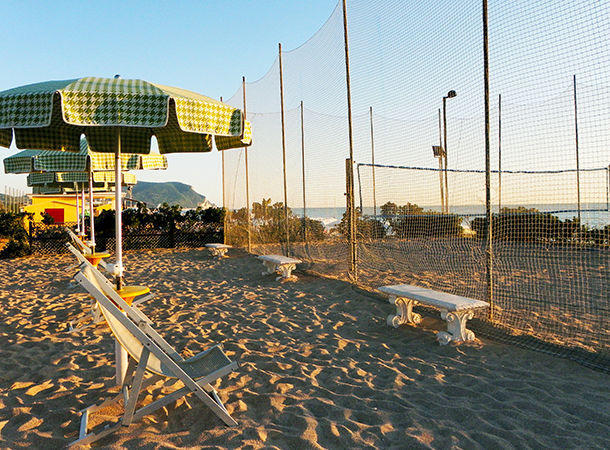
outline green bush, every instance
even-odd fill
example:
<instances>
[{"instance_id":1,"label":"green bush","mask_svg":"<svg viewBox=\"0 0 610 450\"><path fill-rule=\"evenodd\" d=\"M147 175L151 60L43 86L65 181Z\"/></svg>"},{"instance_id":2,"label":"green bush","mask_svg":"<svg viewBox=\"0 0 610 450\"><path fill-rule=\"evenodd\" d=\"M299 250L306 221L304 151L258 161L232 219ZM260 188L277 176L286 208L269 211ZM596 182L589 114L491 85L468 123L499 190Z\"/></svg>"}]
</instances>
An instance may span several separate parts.
<instances>
[{"instance_id":1,"label":"green bush","mask_svg":"<svg viewBox=\"0 0 610 450\"><path fill-rule=\"evenodd\" d=\"M5 259L16 258L26 256L30 253L30 248L27 240L20 240L10 239L4 248L0 252L0 259Z\"/></svg>"},{"instance_id":2,"label":"green bush","mask_svg":"<svg viewBox=\"0 0 610 450\"><path fill-rule=\"evenodd\" d=\"M514 208L502 208L501 213L493 215L493 239L521 242L572 243L576 238L580 240L590 234L594 241L604 241L603 232L598 234L589 231L579 223L577 219L567 219L563 221L551 214L541 212L534 208L520 207ZM472 229L477 232L477 238L487 238L487 218L475 218L472 224Z\"/></svg>"},{"instance_id":3,"label":"green bush","mask_svg":"<svg viewBox=\"0 0 610 450\"><path fill-rule=\"evenodd\" d=\"M0 253L0 258L4 259L11 258L21 257L29 254L28 232L25 224L27 219L32 220L33 215L29 213L20 213L0 212L0 237L9 238L9 241Z\"/></svg>"}]
</instances>

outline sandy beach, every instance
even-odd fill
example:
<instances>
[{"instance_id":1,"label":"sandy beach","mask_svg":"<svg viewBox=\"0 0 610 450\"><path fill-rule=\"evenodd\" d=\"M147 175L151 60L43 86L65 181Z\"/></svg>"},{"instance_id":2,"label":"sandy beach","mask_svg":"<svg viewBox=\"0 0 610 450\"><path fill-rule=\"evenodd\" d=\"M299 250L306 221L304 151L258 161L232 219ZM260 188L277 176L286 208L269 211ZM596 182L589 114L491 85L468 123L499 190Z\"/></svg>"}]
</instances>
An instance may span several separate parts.
<instances>
[{"instance_id":1,"label":"sandy beach","mask_svg":"<svg viewBox=\"0 0 610 450\"><path fill-rule=\"evenodd\" d=\"M163 336L184 356L222 342L229 357L240 362L239 370L214 385L239 426L227 427L192 395L96 443L91 448L120 449L524 449L610 449L610 376L566 360L479 337L476 341L438 346L433 332L445 328L439 317L425 317L421 326L387 327L385 318L395 309L382 298L356 290L344 281L320 277L297 268L297 281L282 282L261 274L263 266L254 256L232 248L227 259L212 258L206 249L126 252L127 282L147 285L157 297L141 306ZM3 260L0 266L0 392L0 449L61 449L78 436L80 410L114 393L114 342L104 322L74 334L68 331L68 322L88 313L87 293L73 282L75 258L71 255Z\"/></svg>"}]
</instances>

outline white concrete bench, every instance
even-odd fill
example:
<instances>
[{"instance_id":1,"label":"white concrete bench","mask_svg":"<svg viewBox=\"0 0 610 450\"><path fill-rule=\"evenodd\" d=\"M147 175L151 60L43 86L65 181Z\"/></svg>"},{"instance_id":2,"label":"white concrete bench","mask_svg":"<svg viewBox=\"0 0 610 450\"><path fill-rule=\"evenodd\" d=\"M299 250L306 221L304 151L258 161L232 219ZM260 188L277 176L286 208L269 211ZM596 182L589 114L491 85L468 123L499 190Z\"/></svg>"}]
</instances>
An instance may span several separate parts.
<instances>
[{"instance_id":1,"label":"white concrete bench","mask_svg":"<svg viewBox=\"0 0 610 450\"><path fill-rule=\"evenodd\" d=\"M226 254L229 248L233 248L229 245L217 243L208 243L204 245L211 250L212 256L224 257L228 256Z\"/></svg>"},{"instance_id":2,"label":"white concrete bench","mask_svg":"<svg viewBox=\"0 0 610 450\"><path fill-rule=\"evenodd\" d=\"M290 273L296 268L296 264L301 263L301 260L279 255L261 255L256 257L261 260L266 269L266 271L262 273L264 275L278 273L281 275L275 280L286 279L296 279L296 277Z\"/></svg>"},{"instance_id":3,"label":"white concrete bench","mask_svg":"<svg viewBox=\"0 0 610 450\"><path fill-rule=\"evenodd\" d=\"M420 303L436 307L440 309L441 318L447 322L447 332L437 332L437 338L442 346L452 341L475 340L475 334L466 328L466 324L469 319L473 318L475 309L484 308L490 306L487 302L433 290L411 285L395 285L393 286L383 286L378 289L389 295L389 302L396 306L396 315L388 315L387 324L396 328L405 323L417 324L421 322L421 316L412 311L413 305Z\"/></svg>"}]
</instances>

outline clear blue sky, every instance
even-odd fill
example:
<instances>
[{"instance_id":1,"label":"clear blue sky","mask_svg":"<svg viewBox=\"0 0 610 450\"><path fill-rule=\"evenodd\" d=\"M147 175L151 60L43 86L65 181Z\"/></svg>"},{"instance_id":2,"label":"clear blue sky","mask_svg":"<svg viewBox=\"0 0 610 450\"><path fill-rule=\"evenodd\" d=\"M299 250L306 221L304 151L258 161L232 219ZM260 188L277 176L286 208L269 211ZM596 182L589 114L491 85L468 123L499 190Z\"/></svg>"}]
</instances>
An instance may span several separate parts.
<instances>
[{"instance_id":1,"label":"clear blue sky","mask_svg":"<svg viewBox=\"0 0 610 450\"><path fill-rule=\"evenodd\" d=\"M0 91L35 82L76 78L86 76L137 78L166 85L184 88L215 98L232 96L239 88L243 75L249 83L258 80L270 69L277 56L279 42L285 52L299 47L322 27L337 5L337 0L309 0L305 2L270 0L257 1L233 0L229 2L205 1L104 1L88 2L61 0L50 2L23 0L3 4L3 26L0 37L0 58L4 61L0 75ZM222 204L220 162L220 155L216 154L184 155L168 155L170 170L157 173L141 171L135 173L139 180L156 181L180 181L188 184L215 203ZM6 186L28 192L25 175L6 174L0 173L0 191L4 192ZM0 146L1 159L18 152L16 148L6 149Z\"/></svg>"}]
</instances>

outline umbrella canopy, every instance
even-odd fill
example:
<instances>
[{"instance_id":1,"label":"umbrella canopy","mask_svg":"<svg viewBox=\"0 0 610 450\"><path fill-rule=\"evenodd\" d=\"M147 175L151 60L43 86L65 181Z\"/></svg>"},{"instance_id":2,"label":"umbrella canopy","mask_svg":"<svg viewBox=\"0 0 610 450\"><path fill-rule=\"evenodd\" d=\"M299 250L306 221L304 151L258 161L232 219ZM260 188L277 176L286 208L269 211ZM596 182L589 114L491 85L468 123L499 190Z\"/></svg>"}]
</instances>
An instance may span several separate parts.
<instances>
[{"instance_id":1,"label":"umbrella canopy","mask_svg":"<svg viewBox=\"0 0 610 450\"><path fill-rule=\"evenodd\" d=\"M35 148L49 150L79 151L81 135L85 135L91 150L95 152L115 152L115 169L119 177L122 146L131 153L148 154L151 150L152 136L156 137L159 153L192 152L211 152L214 138L217 149L222 150L247 146L251 144L251 130L241 110L208 97L193 92L138 80L122 79L116 75L113 79L91 77L78 79L37 83L0 92L0 145L9 147L13 141L13 134L17 148ZM116 199L116 254L118 274L117 287L121 288L122 263L121 202L118 193Z\"/></svg>"},{"instance_id":2,"label":"umbrella canopy","mask_svg":"<svg viewBox=\"0 0 610 450\"><path fill-rule=\"evenodd\" d=\"M19 174L24 173L47 172L87 172L90 168L93 172L104 171L111 171L115 169L115 160L114 155L107 153L91 152L86 139L81 139L79 152L73 152L46 150L24 150L3 160L5 173ZM122 170L141 170L168 169L167 158L163 155L154 154L144 155L123 153L121 160Z\"/></svg>"},{"instance_id":3,"label":"umbrella canopy","mask_svg":"<svg viewBox=\"0 0 610 450\"><path fill-rule=\"evenodd\" d=\"M0 92L0 145L9 147L13 140L13 132L17 148L80 151L80 137L84 133L93 152L115 152L119 144L117 128L120 128L120 139L124 148L128 148L130 153L149 153L151 148L151 137L156 137L160 153L189 152L206 152L212 150L212 138L217 136L216 145L219 150L243 147L251 143L251 131L240 110L208 97L193 92L138 80L87 77L78 79L37 83Z\"/></svg>"},{"instance_id":4,"label":"umbrella canopy","mask_svg":"<svg viewBox=\"0 0 610 450\"><path fill-rule=\"evenodd\" d=\"M87 175L79 172L72 172L68 173L36 173L28 175L27 183L32 189L32 194L74 194L79 192L78 184L84 185L89 180L81 181ZM93 174L93 183L90 192L111 192L114 188L114 172L97 172ZM135 175L126 172L123 176L122 186L132 186L138 183ZM57 179L63 180L75 178L79 181L54 181ZM94 238L92 234L90 242L94 242Z\"/></svg>"},{"instance_id":5,"label":"umbrella canopy","mask_svg":"<svg viewBox=\"0 0 610 450\"><path fill-rule=\"evenodd\" d=\"M75 192L75 183L80 183L83 190L85 183L89 183L89 197L90 209L93 209L93 191L104 189L108 192L113 185L116 176L114 172L116 160L115 155L108 153L91 152L86 139L81 139L79 152L75 152L48 150L24 150L3 160L5 173L29 173L28 180L28 186L33 187L33 193L39 194L46 193L60 193ZM143 155L139 154L123 154L120 159L122 171L133 170L162 170L167 169L167 159L164 155L154 154ZM123 172L122 185L132 185L136 183L135 176ZM95 246L94 229L94 218L91 214L91 235L90 245ZM83 212L83 223L78 224L79 231L85 231Z\"/></svg>"},{"instance_id":6,"label":"umbrella canopy","mask_svg":"<svg viewBox=\"0 0 610 450\"><path fill-rule=\"evenodd\" d=\"M74 183L84 184L89 182L89 177L88 173L82 172L49 172L47 173L32 173L27 176L27 185L30 187L43 185L50 186L55 186L65 184L64 188L68 191L71 189L74 190ZM114 172L94 172L92 177L93 187L96 190L103 188L107 189L115 184L115 176ZM125 186L135 185L137 183L135 175L128 173L123 173L122 185Z\"/></svg>"}]
</instances>

